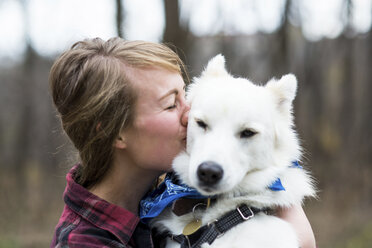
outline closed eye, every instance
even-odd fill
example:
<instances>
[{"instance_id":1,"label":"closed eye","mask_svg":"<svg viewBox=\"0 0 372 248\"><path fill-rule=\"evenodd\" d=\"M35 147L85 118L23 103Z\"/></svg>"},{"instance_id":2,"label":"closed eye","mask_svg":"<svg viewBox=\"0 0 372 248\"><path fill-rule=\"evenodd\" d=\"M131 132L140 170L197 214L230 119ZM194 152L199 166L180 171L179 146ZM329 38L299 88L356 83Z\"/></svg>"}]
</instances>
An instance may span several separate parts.
<instances>
[{"instance_id":1,"label":"closed eye","mask_svg":"<svg viewBox=\"0 0 372 248\"><path fill-rule=\"evenodd\" d=\"M199 119L195 119L196 122L199 127L205 130L208 128L208 125L203 121Z\"/></svg>"},{"instance_id":2,"label":"closed eye","mask_svg":"<svg viewBox=\"0 0 372 248\"><path fill-rule=\"evenodd\" d=\"M244 139L249 138L255 135L256 133L257 135L257 132L251 129L244 129L244 130L240 132L239 136Z\"/></svg>"},{"instance_id":3,"label":"closed eye","mask_svg":"<svg viewBox=\"0 0 372 248\"><path fill-rule=\"evenodd\" d=\"M174 105L167 107L166 110L170 110L176 108L177 107L175 103Z\"/></svg>"}]
</instances>

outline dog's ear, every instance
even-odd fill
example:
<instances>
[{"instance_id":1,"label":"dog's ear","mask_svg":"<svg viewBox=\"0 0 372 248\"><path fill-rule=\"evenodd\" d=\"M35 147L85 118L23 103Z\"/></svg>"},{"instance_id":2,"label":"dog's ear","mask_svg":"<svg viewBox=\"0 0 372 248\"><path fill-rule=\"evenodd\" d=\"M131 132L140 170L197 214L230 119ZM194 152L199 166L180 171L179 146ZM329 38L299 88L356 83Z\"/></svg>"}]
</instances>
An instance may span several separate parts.
<instances>
[{"instance_id":1,"label":"dog's ear","mask_svg":"<svg viewBox=\"0 0 372 248\"><path fill-rule=\"evenodd\" d=\"M283 76L280 80L272 79L266 84L266 88L268 88L272 93L276 99L277 105L278 103L279 110L284 111L291 111L292 107L292 102L294 99L296 95L297 85L297 81L296 77L292 74L288 74Z\"/></svg>"},{"instance_id":2,"label":"dog's ear","mask_svg":"<svg viewBox=\"0 0 372 248\"><path fill-rule=\"evenodd\" d=\"M229 76L229 73L226 71L225 66L225 59L223 55L219 54L218 54L209 61L206 67L202 73L200 77L197 77L193 78L193 83L188 86L187 95L187 101L190 105L191 104L194 97L194 92L197 90L194 90L200 86L198 85L209 80L202 80L205 79L215 77L222 77Z\"/></svg>"},{"instance_id":3,"label":"dog's ear","mask_svg":"<svg viewBox=\"0 0 372 248\"><path fill-rule=\"evenodd\" d=\"M225 59L223 55L219 54L218 54L209 61L208 64L204 70L201 77L216 77L225 76L229 75L225 67Z\"/></svg>"}]
</instances>

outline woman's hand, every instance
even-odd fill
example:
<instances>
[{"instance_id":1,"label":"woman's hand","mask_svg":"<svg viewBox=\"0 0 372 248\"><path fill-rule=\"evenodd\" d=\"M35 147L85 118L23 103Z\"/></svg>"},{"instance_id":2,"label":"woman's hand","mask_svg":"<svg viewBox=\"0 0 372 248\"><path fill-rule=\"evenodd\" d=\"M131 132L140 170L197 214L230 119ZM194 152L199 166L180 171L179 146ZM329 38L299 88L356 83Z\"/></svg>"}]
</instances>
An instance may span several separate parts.
<instances>
[{"instance_id":1,"label":"woman's hand","mask_svg":"<svg viewBox=\"0 0 372 248\"><path fill-rule=\"evenodd\" d=\"M299 238L301 248L315 248L316 244L314 234L310 224L303 209L300 205L295 205L289 208L278 208L277 211L277 216L286 221L290 223L294 228Z\"/></svg>"}]
</instances>

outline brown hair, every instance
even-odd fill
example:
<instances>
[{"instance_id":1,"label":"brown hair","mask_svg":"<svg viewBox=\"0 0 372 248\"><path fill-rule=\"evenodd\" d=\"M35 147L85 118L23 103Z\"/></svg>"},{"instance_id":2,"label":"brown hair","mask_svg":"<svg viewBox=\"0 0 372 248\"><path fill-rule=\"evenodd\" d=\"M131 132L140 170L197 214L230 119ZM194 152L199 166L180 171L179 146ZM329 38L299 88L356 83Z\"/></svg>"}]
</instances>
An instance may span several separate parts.
<instances>
[{"instance_id":1,"label":"brown hair","mask_svg":"<svg viewBox=\"0 0 372 248\"><path fill-rule=\"evenodd\" d=\"M63 128L79 152L81 163L76 174L75 179L78 183L88 188L99 182L107 172L112 164L114 149L113 144L120 132L132 124L134 116L134 107L136 100L136 95L126 74L126 67L139 67L159 66L170 71L185 72L184 65L176 53L165 45L142 41L126 41L120 38L113 38L105 42L99 38L83 40L76 43L56 60L51 69L49 81L54 103L60 115Z\"/></svg>"}]
</instances>

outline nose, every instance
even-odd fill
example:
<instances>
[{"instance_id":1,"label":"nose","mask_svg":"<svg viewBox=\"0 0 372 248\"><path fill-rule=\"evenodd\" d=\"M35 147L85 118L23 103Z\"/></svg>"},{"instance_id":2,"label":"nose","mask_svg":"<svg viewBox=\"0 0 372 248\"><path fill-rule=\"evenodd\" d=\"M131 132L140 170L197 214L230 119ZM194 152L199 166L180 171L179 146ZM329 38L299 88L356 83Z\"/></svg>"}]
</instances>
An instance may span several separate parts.
<instances>
[{"instance_id":1,"label":"nose","mask_svg":"<svg viewBox=\"0 0 372 248\"><path fill-rule=\"evenodd\" d=\"M223 175L223 171L222 167L218 164L212 161L208 161L202 163L198 166L197 173L198 178L204 185L211 186L219 182Z\"/></svg>"},{"instance_id":2,"label":"nose","mask_svg":"<svg viewBox=\"0 0 372 248\"><path fill-rule=\"evenodd\" d=\"M181 125L185 127L187 127L188 121L188 119L190 108L189 104L186 103L184 109L184 110L181 117Z\"/></svg>"}]
</instances>

